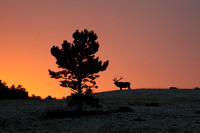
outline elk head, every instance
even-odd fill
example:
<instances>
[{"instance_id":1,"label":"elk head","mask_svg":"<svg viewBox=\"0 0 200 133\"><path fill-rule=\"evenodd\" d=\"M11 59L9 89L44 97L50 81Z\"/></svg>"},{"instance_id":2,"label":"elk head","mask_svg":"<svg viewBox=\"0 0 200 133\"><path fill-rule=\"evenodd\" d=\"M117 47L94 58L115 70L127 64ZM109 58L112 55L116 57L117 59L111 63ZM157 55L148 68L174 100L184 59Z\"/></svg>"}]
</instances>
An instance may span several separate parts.
<instances>
[{"instance_id":1,"label":"elk head","mask_svg":"<svg viewBox=\"0 0 200 133\"><path fill-rule=\"evenodd\" d=\"M113 80L114 81L114 85L115 84L119 81L123 79L121 76L118 80L115 76Z\"/></svg>"}]
</instances>

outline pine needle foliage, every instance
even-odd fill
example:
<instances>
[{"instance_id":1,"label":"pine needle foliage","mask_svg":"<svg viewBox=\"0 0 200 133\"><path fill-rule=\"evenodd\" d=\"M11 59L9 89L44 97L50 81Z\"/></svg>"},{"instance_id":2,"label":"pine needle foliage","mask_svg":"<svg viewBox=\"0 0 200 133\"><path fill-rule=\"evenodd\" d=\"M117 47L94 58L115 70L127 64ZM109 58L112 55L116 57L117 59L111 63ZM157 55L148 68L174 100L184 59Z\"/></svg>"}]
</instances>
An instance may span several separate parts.
<instances>
[{"instance_id":1,"label":"pine needle foliage","mask_svg":"<svg viewBox=\"0 0 200 133\"><path fill-rule=\"evenodd\" d=\"M72 34L74 39L73 43L67 42L69 41L64 40L61 49L57 46L53 46L51 49L51 53L56 59L56 63L61 70L57 72L50 70L49 71L51 78L60 79L60 84L62 87L66 87L70 88L73 92L73 94L76 94L78 98L76 98L78 102L78 111L82 111L83 94L84 95L89 93L87 92L91 92L92 88L99 88L96 84L95 79L99 77L98 72L103 71L107 68L109 61L102 62L99 58L94 55L98 51L99 47L99 43L97 41L98 36L92 31L85 30L80 32L77 29L76 32Z\"/></svg>"}]
</instances>

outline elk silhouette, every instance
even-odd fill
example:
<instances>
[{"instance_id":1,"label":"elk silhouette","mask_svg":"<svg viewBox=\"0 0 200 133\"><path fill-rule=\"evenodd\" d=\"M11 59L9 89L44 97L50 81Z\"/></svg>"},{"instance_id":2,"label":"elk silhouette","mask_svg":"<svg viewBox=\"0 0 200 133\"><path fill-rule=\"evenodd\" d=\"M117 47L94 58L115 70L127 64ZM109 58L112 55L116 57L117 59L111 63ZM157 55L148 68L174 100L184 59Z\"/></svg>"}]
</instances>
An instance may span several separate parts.
<instances>
[{"instance_id":1,"label":"elk silhouette","mask_svg":"<svg viewBox=\"0 0 200 133\"><path fill-rule=\"evenodd\" d=\"M130 90L131 89L130 86L131 85L130 82L117 82L124 78L120 77L121 78L117 80L116 76L113 80L115 85L120 88L121 91L123 87L124 88L128 88Z\"/></svg>"}]
</instances>

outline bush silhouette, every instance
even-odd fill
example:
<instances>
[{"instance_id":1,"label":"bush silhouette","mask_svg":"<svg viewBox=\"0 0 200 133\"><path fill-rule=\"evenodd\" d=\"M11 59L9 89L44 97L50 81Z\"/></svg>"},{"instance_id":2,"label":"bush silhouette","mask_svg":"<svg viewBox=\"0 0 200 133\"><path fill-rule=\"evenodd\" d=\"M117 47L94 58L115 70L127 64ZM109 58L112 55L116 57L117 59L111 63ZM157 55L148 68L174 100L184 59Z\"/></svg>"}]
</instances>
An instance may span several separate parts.
<instances>
[{"instance_id":1,"label":"bush silhouette","mask_svg":"<svg viewBox=\"0 0 200 133\"><path fill-rule=\"evenodd\" d=\"M179 89L176 87L172 87L168 88L174 90L175 89Z\"/></svg>"},{"instance_id":2,"label":"bush silhouette","mask_svg":"<svg viewBox=\"0 0 200 133\"><path fill-rule=\"evenodd\" d=\"M160 106L159 103L155 103L154 102L150 103L147 103L146 106Z\"/></svg>"},{"instance_id":3,"label":"bush silhouette","mask_svg":"<svg viewBox=\"0 0 200 133\"><path fill-rule=\"evenodd\" d=\"M39 96L34 95L36 94L32 94L31 98L30 96L29 99L34 100L39 100L43 99Z\"/></svg>"},{"instance_id":4,"label":"bush silhouette","mask_svg":"<svg viewBox=\"0 0 200 133\"><path fill-rule=\"evenodd\" d=\"M0 80L0 99L7 99L8 98L9 90L9 89L5 82L2 82L2 80Z\"/></svg>"},{"instance_id":5,"label":"bush silhouette","mask_svg":"<svg viewBox=\"0 0 200 133\"><path fill-rule=\"evenodd\" d=\"M49 95L44 99L57 99L55 98L54 98Z\"/></svg>"},{"instance_id":6,"label":"bush silhouette","mask_svg":"<svg viewBox=\"0 0 200 133\"><path fill-rule=\"evenodd\" d=\"M91 94L86 92L82 97L82 102L86 103L86 105L93 107L99 108L102 106L99 104L100 100L99 98L95 98L92 96L88 94ZM66 100L68 100L68 105L71 106L76 106L79 99L79 97L77 93L73 94L72 95L67 97Z\"/></svg>"},{"instance_id":7,"label":"bush silhouette","mask_svg":"<svg viewBox=\"0 0 200 133\"><path fill-rule=\"evenodd\" d=\"M16 88L13 84L10 88L6 85L6 83L1 80L0 81L0 99L28 99L29 97L28 98L28 93L25 88L22 87L22 85L18 85Z\"/></svg>"},{"instance_id":8,"label":"bush silhouette","mask_svg":"<svg viewBox=\"0 0 200 133\"><path fill-rule=\"evenodd\" d=\"M133 110L131 108L127 107L120 107L115 111L118 112L132 112Z\"/></svg>"}]
</instances>

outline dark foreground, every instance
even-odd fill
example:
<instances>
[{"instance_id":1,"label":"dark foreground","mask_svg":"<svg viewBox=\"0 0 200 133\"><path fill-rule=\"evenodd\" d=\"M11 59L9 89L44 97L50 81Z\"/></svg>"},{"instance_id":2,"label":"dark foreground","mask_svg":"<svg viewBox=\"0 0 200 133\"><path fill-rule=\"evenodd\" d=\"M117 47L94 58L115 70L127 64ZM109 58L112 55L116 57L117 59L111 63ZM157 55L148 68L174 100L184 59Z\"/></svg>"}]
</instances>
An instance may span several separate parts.
<instances>
[{"instance_id":1,"label":"dark foreground","mask_svg":"<svg viewBox=\"0 0 200 133\"><path fill-rule=\"evenodd\" d=\"M101 100L102 108L96 110L92 108L84 108L85 111L85 115L80 116L72 111L73 109L68 108L66 101L60 100L0 100L0 132L35 132L44 133L48 132L79 133L113 133L152 132L193 132L195 133L200 132L200 90L149 90L130 90L107 92L94 94L95 97L99 97ZM119 110L120 108L125 107L132 110L127 111ZM59 114L59 118L55 115Z\"/></svg>"}]
</instances>

